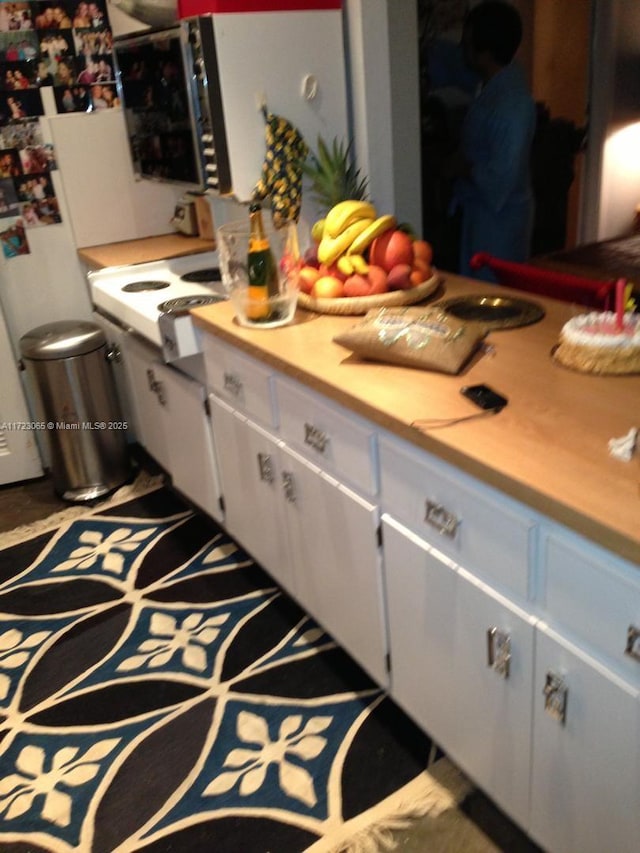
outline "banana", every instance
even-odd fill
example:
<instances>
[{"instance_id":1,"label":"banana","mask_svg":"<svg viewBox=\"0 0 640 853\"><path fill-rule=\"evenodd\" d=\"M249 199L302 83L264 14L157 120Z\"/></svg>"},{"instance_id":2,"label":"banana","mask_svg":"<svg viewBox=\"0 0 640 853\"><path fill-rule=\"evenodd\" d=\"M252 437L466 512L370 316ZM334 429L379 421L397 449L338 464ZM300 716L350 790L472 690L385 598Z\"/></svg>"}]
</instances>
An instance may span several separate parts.
<instances>
[{"instance_id":1,"label":"banana","mask_svg":"<svg viewBox=\"0 0 640 853\"><path fill-rule=\"evenodd\" d=\"M377 214L373 205L368 202L357 200L345 200L335 205L328 213L325 220L324 233L331 238L337 238L344 230L357 221L366 218L374 220Z\"/></svg>"},{"instance_id":2,"label":"banana","mask_svg":"<svg viewBox=\"0 0 640 853\"><path fill-rule=\"evenodd\" d=\"M341 255L345 254L357 236L370 226L373 220L370 217L358 220L347 227L335 238L331 238L325 235L319 245L317 253L319 262L330 265L336 261Z\"/></svg>"},{"instance_id":3,"label":"banana","mask_svg":"<svg viewBox=\"0 0 640 853\"><path fill-rule=\"evenodd\" d=\"M323 237L325 224L326 220L323 218L316 221L313 225L311 231L311 235L315 242L319 243Z\"/></svg>"},{"instance_id":4,"label":"banana","mask_svg":"<svg viewBox=\"0 0 640 853\"><path fill-rule=\"evenodd\" d=\"M363 256L359 254L351 254L350 252L344 257L349 261L355 272L364 275L368 273L369 269L369 265Z\"/></svg>"},{"instance_id":5,"label":"banana","mask_svg":"<svg viewBox=\"0 0 640 853\"><path fill-rule=\"evenodd\" d=\"M339 271L345 275L350 276L356 272L355 266L352 261L350 257L346 255L341 255L337 260L336 264Z\"/></svg>"},{"instance_id":6,"label":"banana","mask_svg":"<svg viewBox=\"0 0 640 853\"><path fill-rule=\"evenodd\" d=\"M348 251L349 255L355 254L356 255L362 254L365 250L376 237L388 230L395 227L397 223L395 216L388 214L375 219L368 228L363 231L352 243Z\"/></svg>"}]
</instances>

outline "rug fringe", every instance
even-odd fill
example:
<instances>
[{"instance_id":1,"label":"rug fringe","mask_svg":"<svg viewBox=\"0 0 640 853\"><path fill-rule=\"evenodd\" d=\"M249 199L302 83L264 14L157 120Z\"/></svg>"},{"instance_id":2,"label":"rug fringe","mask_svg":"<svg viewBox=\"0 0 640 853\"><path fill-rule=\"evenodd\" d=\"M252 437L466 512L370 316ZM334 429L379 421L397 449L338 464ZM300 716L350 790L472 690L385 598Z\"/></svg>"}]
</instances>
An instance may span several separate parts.
<instances>
[{"instance_id":1,"label":"rug fringe","mask_svg":"<svg viewBox=\"0 0 640 853\"><path fill-rule=\"evenodd\" d=\"M416 821L428 815L436 819L445 811L456 808L473 788L473 784L446 756L400 789L367 811L348 821L309 847L305 853L379 853L396 849L395 834L407 829Z\"/></svg>"},{"instance_id":2,"label":"rug fringe","mask_svg":"<svg viewBox=\"0 0 640 853\"><path fill-rule=\"evenodd\" d=\"M102 501L91 504L75 505L47 516L46 518L17 527L9 531L0 533L0 549L4 549L44 533L55 529L64 523L85 516L89 516L148 493L161 487L165 481L165 475L152 475L142 470L132 483L124 485Z\"/></svg>"}]
</instances>

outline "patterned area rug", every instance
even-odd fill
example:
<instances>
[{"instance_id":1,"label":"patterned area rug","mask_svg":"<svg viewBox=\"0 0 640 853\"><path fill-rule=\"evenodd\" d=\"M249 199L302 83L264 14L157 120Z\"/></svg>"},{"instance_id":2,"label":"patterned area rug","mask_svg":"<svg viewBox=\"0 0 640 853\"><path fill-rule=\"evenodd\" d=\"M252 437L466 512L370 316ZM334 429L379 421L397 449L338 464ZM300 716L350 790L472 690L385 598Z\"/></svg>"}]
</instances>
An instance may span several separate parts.
<instances>
[{"instance_id":1,"label":"patterned area rug","mask_svg":"<svg viewBox=\"0 0 640 853\"><path fill-rule=\"evenodd\" d=\"M0 537L0 850L16 853L47 851L223 853L290 853L328 851L452 850L454 846L407 846L407 829L459 813L456 806L469 790L469 783L371 680L213 521L187 507L172 491L151 481L88 511L64 513L47 524ZM462 849L494 850L468 820L475 837Z\"/></svg>"}]
</instances>

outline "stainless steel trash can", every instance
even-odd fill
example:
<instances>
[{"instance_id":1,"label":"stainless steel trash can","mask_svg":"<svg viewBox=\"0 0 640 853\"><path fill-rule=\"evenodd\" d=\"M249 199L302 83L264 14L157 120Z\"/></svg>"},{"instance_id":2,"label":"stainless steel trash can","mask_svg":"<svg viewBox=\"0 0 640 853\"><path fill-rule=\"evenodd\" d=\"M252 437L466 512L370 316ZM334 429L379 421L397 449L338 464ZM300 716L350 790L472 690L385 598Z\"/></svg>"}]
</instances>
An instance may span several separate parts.
<instances>
[{"instance_id":1,"label":"stainless steel trash can","mask_svg":"<svg viewBox=\"0 0 640 853\"><path fill-rule=\"evenodd\" d=\"M38 411L38 425L45 431L51 457L51 470L55 492L64 499L71 501L88 501L106 495L127 481L132 473L126 438L126 425L122 419L113 376L108 359L105 334L98 325L85 321L59 321L35 328L20 338L20 351Z\"/></svg>"}]
</instances>

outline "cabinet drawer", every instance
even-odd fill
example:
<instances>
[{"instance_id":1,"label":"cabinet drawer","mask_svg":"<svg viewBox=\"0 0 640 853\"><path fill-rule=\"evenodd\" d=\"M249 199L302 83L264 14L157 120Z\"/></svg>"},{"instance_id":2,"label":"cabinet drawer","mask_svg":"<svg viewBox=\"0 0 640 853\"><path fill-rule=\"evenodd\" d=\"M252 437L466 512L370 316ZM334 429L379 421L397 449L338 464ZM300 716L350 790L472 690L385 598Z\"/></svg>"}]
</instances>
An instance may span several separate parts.
<instances>
[{"instance_id":1,"label":"cabinet drawer","mask_svg":"<svg viewBox=\"0 0 640 853\"><path fill-rule=\"evenodd\" d=\"M377 493L376 458L376 434L372 425L349 412L287 379L276 378L275 385L281 436L289 445L298 449L323 470L371 495Z\"/></svg>"},{"instance_id":2,"label":"cabinet drawer","mask_svg":"<svg viewBox=\"0 0 640 853\"><path fill-rule=\"evenodd\" d=\"M253 358L224 343L212 335L206 333L203 337L203 344L207 381L210 390L240 411L250 416L264 425L277 426L276 412L274 402L272 371Z\"/></svg>"},{"instance_id":3,"label":"cabinet drawer","mask_svg":"<svg viewBox=\"0 0 640 853\"><path fill-rule=\"evenodd\" d=\"M510 590L524 600L530 597L532 590L530 581L535 556L536 534L536 518L522 507L494 490L427 454L389 436L381 436L380 441L381 499L382 509L402 522L428 543L499 588Z\"/></svg>"},{"instance_id":4,"label":"cabinet drawer","mask_svg":"<svg viewBox=\"0 0 640 853\"><path fill-rule=\"evenodd\" d=\"M608 665L612 665L624 676L640 684L640 572L637 567L602 551L569 531L553 527L546 530L542 537L542 553L545 572L543 596L545 617L558 629L570 632L594 654L605 657Z\"/></svg>"}]
</instances>

